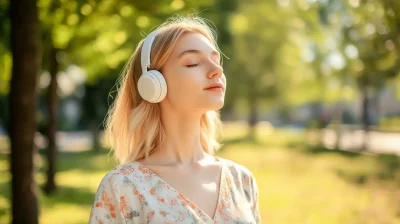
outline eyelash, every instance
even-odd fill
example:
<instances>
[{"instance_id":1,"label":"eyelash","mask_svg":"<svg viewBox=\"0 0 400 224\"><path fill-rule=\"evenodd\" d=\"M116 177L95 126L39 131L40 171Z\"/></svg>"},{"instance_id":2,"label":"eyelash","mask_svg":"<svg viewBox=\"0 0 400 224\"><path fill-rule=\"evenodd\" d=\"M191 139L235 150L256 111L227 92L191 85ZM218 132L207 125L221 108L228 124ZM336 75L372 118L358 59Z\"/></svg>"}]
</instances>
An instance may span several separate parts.
<instances>
[{"instance_id":1,"label":"eyelash","mask_svg":"<svg viewBox=\"0 0 400 224\"><path fill-rule=\"evenodd\" d=\"M186 65L186 67L191 68L198 66L200 63L196 64ZM218 63L219 65L221 64L219 63Z\"/></svg>"}]
</instances>

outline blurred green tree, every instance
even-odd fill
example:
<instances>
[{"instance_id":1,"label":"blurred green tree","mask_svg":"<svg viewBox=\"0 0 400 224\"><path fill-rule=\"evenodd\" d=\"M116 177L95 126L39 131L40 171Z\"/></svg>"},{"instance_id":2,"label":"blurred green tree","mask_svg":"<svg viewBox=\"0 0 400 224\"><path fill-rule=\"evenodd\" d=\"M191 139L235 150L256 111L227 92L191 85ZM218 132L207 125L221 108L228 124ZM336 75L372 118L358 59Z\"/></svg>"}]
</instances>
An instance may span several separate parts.
<instances>
[{"instance_id":1,"label":"blurred green tree","mask_svg":"<svg viewBox=\"0 0 400 224\"><path fill-rule=\"evenodd\" d=\"M367 149L367 141L366 141L372 120L370 113L373 107L371 99L376 97L380 90L391 80L399 74L400 64L399 50L400 44L399 30L400 16L400 4L395 1L386 0L384 1L366 1L354 3L349 2L347 6L346 16L347 20L343 27L343 33L345 38L344 43L346 47L351 46L355 46L358 57L350 61L350 70L357 82L362 100L362 121L365 133L364 144L363 149Z\"/></svg>"},{"instance_id":2,"label":"blurred green tree","mask_svg":"<svg viewBox=\"0 0 400 224\"><path fill-rule=\"evenodd\" d=\"M44 189L45 193L49 194L53 193L56 189L55 177L56 169L57 150L56 133L58 129L57 121L58 107L58 98L57 91L58 87L57 78L57 74L68 66L68 62L62 60L61 54L68 49L68 44L72 37L73 33L83 16L79 14L80 7L85 4L86 1L50 1L42 0L38 2L39 11L39 15L42 31L43 53L43 70L49 71L50 77L50 81L46 92L47 100L46 104L47 108L46 125L46 129L45 134L48 141L47 152L47 180Z\"/></svg>"},{"instance_id":3,"label":"blurred green tree","mask_svg":"<svg viewBox=\"0 0 400 224\"><path fill-rule=\"evenodd\" d=\"M287 12L279 7L276 1L250 1L252 2L240 3L237 13L233 16L230 25L229 23L232 34L232 47L233 51L232 56L231 70L234 71L230 76L232 85L237 98L245 98L248 103L249 111L248 123L250 127L249 132L249 138L255 138L255 127L259 119L260 105L261 101L272 102L278 98L278 85L280 76L277 72L277 68L280 64L280 53L283 47L288 40L288 27Z\"/></svg>"}]
</instances>

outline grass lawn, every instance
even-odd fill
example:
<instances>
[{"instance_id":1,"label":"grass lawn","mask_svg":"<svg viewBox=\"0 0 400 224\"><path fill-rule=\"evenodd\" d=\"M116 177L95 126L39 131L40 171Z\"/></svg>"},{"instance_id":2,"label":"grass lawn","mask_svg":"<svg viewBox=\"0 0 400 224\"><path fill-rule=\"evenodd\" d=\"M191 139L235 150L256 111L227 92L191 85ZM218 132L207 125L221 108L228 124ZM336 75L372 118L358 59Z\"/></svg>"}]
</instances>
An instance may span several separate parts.
<instances>
[{"instance_id":1,"label":"grass lawn","mask_svg":"<svg viewBox=\"0 0 400 224\"><path fill-rule=\"evenodd\" d=\"M256 177L260 193L260 209L263 223L290 223L327 224L331 223L372 224L393 224L400 223L400 158L392 155L371 155L337 151L304 146L304 134L290 131L278 130L274 131L267 126L260 126L257 135L257 140L253 141L246 138L246 126L238 124L231 124L226 127L224 134L224 147L218 152L219 156L235 161L249 168ZM39 191L40 209L40 223L87 223L91 207L97 187L101 179L115 164L105 151L97 154L89 152L60 153L58 171L56 178L59 189L54 196L48 197ZM0 223L8 223L10 219L10 178L7 156L0 155ZM36 159L38 168L37 181L41 186L44 182L44 159L39 155Z\"/></svg>"}]
</instances>

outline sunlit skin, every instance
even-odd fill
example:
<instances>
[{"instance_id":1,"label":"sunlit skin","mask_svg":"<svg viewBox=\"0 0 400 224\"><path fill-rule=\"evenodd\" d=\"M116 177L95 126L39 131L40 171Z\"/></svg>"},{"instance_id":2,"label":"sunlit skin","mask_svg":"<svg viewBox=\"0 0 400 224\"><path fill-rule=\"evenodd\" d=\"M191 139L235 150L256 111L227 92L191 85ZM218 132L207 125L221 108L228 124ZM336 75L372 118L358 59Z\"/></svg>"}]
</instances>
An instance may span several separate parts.
<instances>
[{"instance_id":1,"label":"sunlit skin","mask_svg":"<svg viewBox=\"0 0 400 224\"><path fill-rule=\"evenodd\" d=\"M160 103L162 124L166 134L165 144L158 150L150 156L148 160L141 159L140 162L157 174L168 183L188 198L212 218L215 213L220 180L220 173L221 165L215 158L204 151L200 142L200 118L206 111L217 110L223 108L226 86L226 79L220 64L220 54L212 43L204 35L197 33L186 33L180 37L170 56L161 70L167 82L168 90L166 98ZM216 83L222 83L222 88L210 90L206 88Z\"/></svg>"},{"instance_id":2,"label":"sunlit skin","mask_svg":"<svg viewBox=\"0 0 400 224\"><path fill-rule=\"evenodd\" d=\"M224 100L224 94L215 94L209 91L204 91L204 89L214 83L219 82L226 86L226 80L220 65L220 54L205 36L197 33L190 33L181 37L178 43L162 70L168 84L168 91L167 99L161 103L162 110L166 111L168 110L182 116L190 116L194 120L198 120L203 113L209 110L218 110L223 106Z\"/></svg>"},{"instance_id":3,"label":"sunlit skin","mask_svg":"<svg viewBox=\"0 0 400 224\"><path fill-rule=\"evenodd\" d=\"M218 110L223 107L226 87L226 79L220 61L220 54L212 43L203 35L199 33L186 33L179 38L171 54L161 70L167 82L168 90L166 98L160 103L162 124L166 134L165 144L162 149L152 155L157 164L161 163L175 165L180 164L189 165L211 157L204 152L200 143L200 117L207 111L214 110ZM224 87L221 89L207 90L206 88L216 83L221 83ZM161 162L158 158L162 158Z\"/></svg>"}]
</instances>

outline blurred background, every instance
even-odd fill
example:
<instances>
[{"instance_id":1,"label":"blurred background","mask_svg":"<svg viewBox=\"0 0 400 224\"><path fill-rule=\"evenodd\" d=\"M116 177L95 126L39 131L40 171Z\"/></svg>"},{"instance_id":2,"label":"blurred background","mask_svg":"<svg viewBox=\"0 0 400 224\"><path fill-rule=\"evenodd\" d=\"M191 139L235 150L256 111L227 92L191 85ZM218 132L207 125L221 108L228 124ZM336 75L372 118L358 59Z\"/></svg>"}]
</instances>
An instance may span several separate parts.
<instances>
[{"instance_id":1,"label":"blurred background","mask_svg":"<svg viewBox=\"0 0 400 224\"><path fill-rule=\"evenodd\" d=\"M226 101L221 113L224 124L224 132L221 141L225 146L216 154L244 165L255 174L260 193L259 199L262 222L269 223L361 223L400 224L400 1L396 0L185 0L120 1L106 0L57 0L18 1L0 0L0 223L87 223L96 190L101 179L115 165L103 136L103 121L116 93L116 81L142 35L175 14L182 16L195 13L213 22L218 32L218 43L222 51L229 59L224 58L224 67L227 83Z\"/></svg>"}]
</instances>

